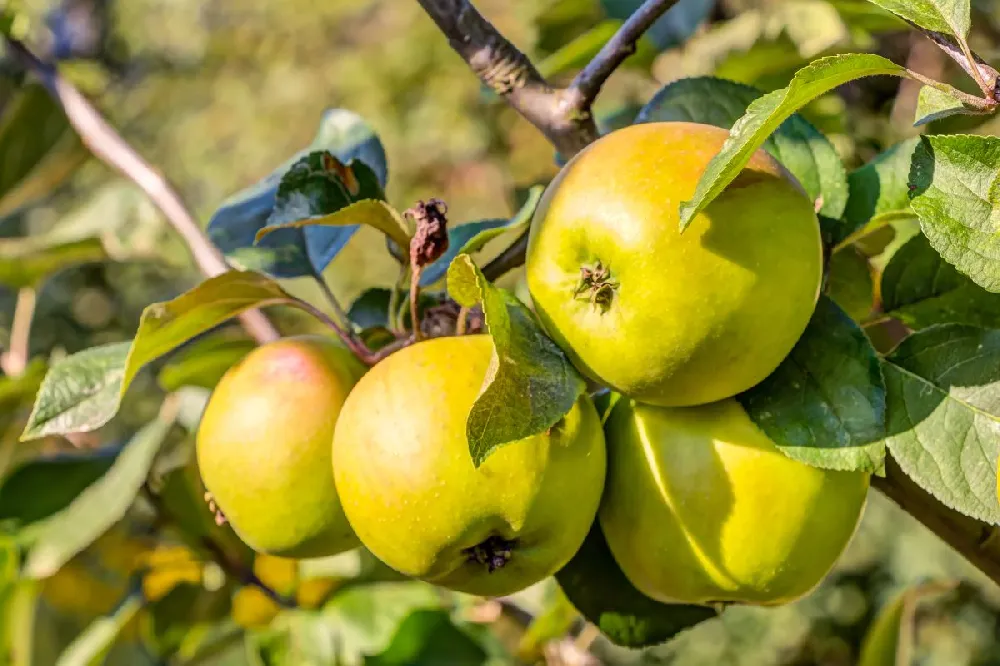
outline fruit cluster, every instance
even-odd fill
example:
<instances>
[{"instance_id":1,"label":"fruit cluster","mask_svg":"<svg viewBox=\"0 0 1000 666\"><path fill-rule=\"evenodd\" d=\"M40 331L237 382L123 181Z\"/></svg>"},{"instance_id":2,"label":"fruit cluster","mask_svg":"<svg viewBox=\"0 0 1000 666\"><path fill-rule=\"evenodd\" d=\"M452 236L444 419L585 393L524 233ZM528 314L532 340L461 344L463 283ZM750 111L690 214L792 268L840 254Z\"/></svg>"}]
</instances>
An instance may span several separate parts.
<instances>
[{"instance_id":1,"label":"fruit cluster","mask_svg":"<svg viewBox=\"0 0 1000 666\"><path fill-rule=\"evenodd\" d=\"M596 517L619 568L639 591L663 602L779 604L803 596L825 576L852 536L866 501L868 474L818 469L787 457L755 426L734 396L757 385L783 361L803 332L817 303L824 265L815 207L787 171L761 150L737 179L681 234L677 211L729 134L722 129L687 123L649 123L618 130L597 141L568 163L546 191L532 222L526 265L527 288L540 323L580 372L616 397L603 419L586 394L548 431L502 446L476 468L469 453L465 423L489 372L494 349L487 334L432 338L397 351L368 371L334 340L318 337L289 338L258 348L228 372L215 389L198 431L197 456L204 482L237 534L257 551L293 558L330 555L363 545L386 564L404 574L463 592L489 596L511 594L557 572L576 554Z\"/></svg>"}]
</instances>

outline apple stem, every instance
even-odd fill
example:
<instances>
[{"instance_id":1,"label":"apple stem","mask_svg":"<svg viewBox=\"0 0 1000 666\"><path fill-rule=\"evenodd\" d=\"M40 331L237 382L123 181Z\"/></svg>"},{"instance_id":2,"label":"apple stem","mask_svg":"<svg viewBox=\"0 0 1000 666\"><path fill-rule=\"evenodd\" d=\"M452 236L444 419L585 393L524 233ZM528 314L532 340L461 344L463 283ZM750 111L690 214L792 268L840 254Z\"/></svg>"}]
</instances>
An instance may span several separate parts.
<instances>
[{"instance_id":1,"label":"apple stem","mask_svg":"<svg viewBox=\"0 0 1000 666\"><path fill-rule=\"evenodd\" d=\"M618 282L614 280L609 267L605 266L599 259L593 264L581 266L581 277L573 296L577 298L587 300L594 306L600 308L602 312L607 312L613 300L618 288Z\"/></svg>"},{"instance_id":2,"label":"apple stem","mask_svg":"<svg viewBox=\"0 0 1000 666\"><path fill-rule=\"evenodd\" d=\"M508 540L494 534L480 543L463 551L467 556L469 560L485 565L489 573L493 573L497 570L503 568L512 558L513 551L517 544L517 540Z\"/></svg>"}]
</instances>

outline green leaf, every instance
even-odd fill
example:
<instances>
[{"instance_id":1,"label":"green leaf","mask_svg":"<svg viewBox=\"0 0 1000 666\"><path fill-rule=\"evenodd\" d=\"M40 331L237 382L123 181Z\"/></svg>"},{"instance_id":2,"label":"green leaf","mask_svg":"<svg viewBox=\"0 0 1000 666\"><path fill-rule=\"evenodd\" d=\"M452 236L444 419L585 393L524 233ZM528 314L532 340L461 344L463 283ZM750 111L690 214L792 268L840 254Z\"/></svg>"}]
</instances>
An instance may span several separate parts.
<instances>
[{"instance_id":1,"label":"green leaf","mask_svg":"<svg viewBox=\"0 0 1000 666\"><path fill-rule=\"evenodd\" d=\"M53 574L74 556L92 543L123 517L146 480L153 462L173 423L173 417L161 415L137 433L118 456L109 470L98 480L86 488L63 510L30 527L24 535L32 543L21 573L31 578L46 578Z\"/></svg>"},{"instance_id":2,"label":"green leaf","mask_svg":"<svg viewBox=\"0 0 1000 666\"><path fill-rule=\"evenodd\" d=\"M78 135L67 126L67 130L38 163L13 186L0 197L0 219L5 217L37 202L44 197L51 194L68 180L84 164L93 156L88 148L83 144Z\"/></svg>"},{"instance_id":3,"label":"green leaf","mask_svg":"<svg viewBox=\"0 0 1000 666\"><path fill-rule=\"evenodd\" d=\"M408 227L399 213L384 201L374 200L364 200L353 203L328 214L309 214L309 207L289 208L276 208L270 224L257 232L256 238L258 242L270 233L283 229L300 228L311 226L339 226L364 225L372 227L389 237L401 247L409 247L410 233ZM291 221L277 222L278 219L287 219Z\"/></svg>"},{"instance_id":4,"label":"green leaf","mask_svg":"<svg viewBox=\"0 0 1000 666\"><path fill-rule=\"evenodd\" d=\"M805 332L788 356L774 372L761 383L737 397L752 419L785 454L794 459L825 469L879 472L883 470L885 449L886 390L877 355L864 333L836 304L824 296L820 300Z\"/></svg>"},{"instance_id":5,"label":"green leaf","mask_svg":"<svg viewBox=\"0 0 1000 666\"><path fill-rule=\"evenodd\" d=\"M376 287L365 290L351 305L348 312L348 318L357 326L365 330L378 329L385 329L388 325L388 312L391 293L390 289ZM418 311L422 314L429 308L440 304L440 300L426 291L422 291L418 298ZM405 306L407 296L401 293L397 306L402 308L402 323L404 327L408 327L410 321L409 308Z\"/></svg>"},{"instance_id":6,"label":"green leaf","mask_svg":"<svg viewBox=\"0 0 1000 666\"><path fill-rule=\"evenodd\" d=\"M90 349L70 356L54 365L44 380L22 438L29 439L51 434L90 431L106 423L117 413L123 395L138 372L146 365L188 341L249 309L281 304L309 309L308 305L289 295L273 280L259 273L230 271L205 281L171 301L150 305L143 312L135 339L130 343L121 343Z\"/></svg>"},{"instance_id":7,"label":"green leaf","mask_svg":"<svg viewBox=\"0 0 1000 666\"><path fill-rule=\"evenodd\" d=\"M919 603L928 597L935 596L953 589L954 585L941 581L932 581L911 586L895 596L885 605L879 611L863 639L858 662L858 666L892 666L912 664L915 641L916 610Z\"/></svg>"},{"instance_id":8,"label":"green leaf","mask_svg":"<svg viewBox=\"0 0 1000 666\"><path fill-rule=\"evenodd\" d=\"M497 447L544 432L560 420L572 407L585 388L585 383L556 344L545 335L531 313L515 296L489 283L467 254L461 254L453 261L448 272L448 291L459 304L468 307L481 303L494 348L494 353L480 394L473 406L467 424L469 447L475 466L479 467Z\"/></svg>"},{"instance_id":9,"label":"green leaf","mask_svg":"<svg viewBox=\"0 0 1000 666\"><path fill-rule=\"evenodd\" d=\"M894 145L861 167L851 172L848 177L849 197L844 213L842 226L832 241L835 246L841 246L899 216L910 214L909 179L911 158L919 141L919 136Z\"/></svg>"},{"instance_id":10,"label":"green leaf","mask_svg":"<svg viewBox=\"0 0 1000 666\"><path fill-rule=\"evenodd\" d=\"M997 458L1000 453L1000 331L955 324L947 324L924 329L908 337L885 359L884 368L887 390L887 444L894 459L909 477L946 506L971 517L993 524L1000 522L1000 504L997 497Z\"/></svg>"},{"instance_id":11,"label":"green leaf","mask_svg":"<svg viewBox=\"0 0 1000 666\"><path fill-rule=\"evenodd\" d=\"M456 626L447 611L434 609L420 609L409 614L399 625L388 647L379 654L365 659L364 666L409 666L417 664L432 666L450 664L466 666L487 666L487 653L471 636Z\"/></svg>"},{"instance_id":12,"label":"green leaf","mask_svg":"<svg viewBox=\"0 0 1000 666\"><path fill-rule=\"evenodd\" d=\"M554 576L569 600L584 617L593 624L614 644L631 648L640 648L664 643L686 629L718 615L714 609L701 606L661 603L647 597L637 590L624 575L612 555L596 520L580 549L567 565Z\"/></svg>"},{"instance_id":13,"label":"green leaf","mask_svg":"<svg viewBox=\"0 0 1000 666\"><path fill-rule=\"evenodd\" d=\"M132 592L120 603L110 615L99 617L95 620L66 647L60 655L55 666L97 666L103 663L105 657L126 624L135 617L143 605L142 592Z\"/></svg>"},{"instance_id":14,"label":"green leaf","mask_svg":"<svg viewBox=\"0 0 1000 666\"><path fill-rule=\"evenodd\" d=\"M950 135L946 136L923 136L913 155L910 177L911 207L920 220L921 228L935 250L947 261L982 287L992 292L1000 292L1000 235L996 221L1000 212L1000 138L988 136Z\"/></svg>"},{"instance_id":15,"label":"green leaf","mask_svg":"<svg viewBox=\"0 0 1000 666\"><path fill-rule=\"evenodd\" d=\"M833 253L829 261L826 294L855 321L862 322L868 318L874 306L874 285L871 268L866 257L850 245Z\"/></svg>"},{"instance_id":16,"label":"green leaf","mask_svg":"<svg viewBox=\"0 0 1000 666\"><path fill-rule=\"evenodd\" d=\"M68 506L81 492L97 480L111 468L121 448L112 446L90 451L35 458L19 466L5 478L0 486L0 523L10 521L16 529L49 517Z\"/></svg>"},{"instance_id":17,"label":"green leaf","mask_svg":"<svg viewBox=\"0 0 1000 666\"><path fill-rule=\"evenodd\" d=\"M62 108L39 83L29 83L18 90L12 100L4 107L0 123L0 199L15 188L71 130Z\"/></svg>"},{"instance_id":18,"label":"green leaf","mask_svg":"<svg viewBox=\"0 0 1000 666\"><path fill-rule=\"evenodd\" d=\"M847 82L864 77L878 75L891 75L912 78L914 74L877 54L852 53L826 57L814 61L797 72L787 87L769 93L751 103L746 112L733 126L730 136L719 153L710 162L700 180L692 199L681 204L680 229L685 229L694 217L726 189L748 163L753 154L776 129L795 111L825 93ZM953 90L944 84L933 84L941 89Z\"/></svg>"},{"instance_id":19,"label":"green leaf","mask_svg":"<svg viewBox=\"0 0 1000 666\"><path fill-rule=\"evenodd\" d=\"M401 622L413 612L422 609L436 609L441 607L442 599L433 587L416 581L377 583L360 587L351 587L337 594L323 610L324 621L337 629L340 649L348 654L377 655L388 648Z\"/></svg>"},{"instance_id":20,"label":"green leaf","mask_svg":"<svg viewBox=\"0 0 1000 666\"><path fill-rule=\"evenodd\" d=\"M937 254L923 235L918 234L897 250L882 273L881 290L883 309L887 314L901 321L912 329L922 329L939 323L958 323L989 328L1000 328L1000 294L988 292L960 273Z\"/></svg>"},{"instance_id":21,"label":"green leaf","mask_svg":"<svg viewBox=\"0 0 1000 666\"><path fill-rule=\"evenodd\" d=\"M387 178L385 151L373 128L358 115L343 109L332 109L325 112L314 140L308 148L299 152L255 185L236 194L223 203L209 221L208 234L231 260L246 268L259 270L284 278L316 275L323 270L346 244L356 227L316 227L278 232L265 239L260 245L255 245L255 238L258 231L267 224L275 206L277 192L283 176L292 166L316 151L327 151L336 156L341 163L350 165L358 180L369 184L364 189L370 194L358 198L385 198L374 192L384 190Z\"/></svg>"},{"instance_id":22,"label":"green leaf","mask_svg":"<svg viewBox=\"0 0 1000 666\"><path fill-rule=\"evenodd\" d=\"M981 115L991 113L992 109L976 106L955 97L932 86L925 85L920 89L915 115L914 126L919 126L955 115Z\"/></svg>"},{"instance_id":23,"label":"green leaf","mask_svg":"<svg viewBox=\"0 0 1000 666\"><path fill-rule=\"evenodd\" d=\"M947 34L962 39L966 37L970 29L971 15L969 0L869 0L880 7L904 19L929 30Z\"/></svg>"},{"instance_id":24,"label":"green leaf","mask_svg":"<svg viewBox=\"0 0 1000 666\"><path fill-rule=\"evenodd\" d=\"M99 239L91 238L52 244L36 242L35 238L0 240L0 283L12 288L36 287L53 273L75 265L103 261L108 256L103 244Z\"/></svg>"},{"instance_id":25,"label":"green leaf","mask_svg":"<svg viewBox=\"0 0 1000 666\"><path fill-rule=\"evenodd\" d=\"M42 437L49 434L57 434L94 430L108 421L117 409L123 388L126 361L131 343L125 342L94 347L69 356L53 364L43 380L32 411L21 437L21 441Z\"/></svg>"},{"instance_id":26,"label":"green leaf","mask_svg":"<svg viewBox=\"0 0 1000 666\"><path fill-rule=\"evenodd\" d=\"M436 261L423 269L420 282L423 287L432 285L445 276L453 259L460 254L475 254L485 247L490 241L508 232L519 231L527 228L544 192L544 186L533 186L528 192L526 201L515 215L509 219L492 219L473 222L449 228L449 246L447 251Z\"/></svg>"},{"instance_id":27,"label":"green leaf","mask_svg":"<svg viewBox=\"0 0 1000 666\"><path fill-rule=\"evenodd\" d=\"M158 375L158 382L163 391L172 392L186 386L195 386L212 390L224 374L257 346L254 341L246 338L218 335L196 341L171 357L169 361L163 365Z\"/></svg>"},{"instance_id":28,"label":"green leaf","mask_svg":"<svg viewBox=\"0 0 1000 666\"><path fill-rule=\"evenodd\" d=\"M540 612L536 614L518 642L517 655L520 660L527 663L535 663L544 658L544 652L546 645L552 641L561 639L569 633L580 618L580 614L559 587L555 587Z\"/></svg>"},{"instance_id":29,"label":"green leaf","mask_svg":"<svg viewBox=\"0 0 1000 666\"><path fill-rule=\"evenodd\" d=\"M831 218L840 218L847 202L848 189L845 171L835 148L824 135L799 114L793 114L778 126L774 134L766 138L762 147L792 173L812 200L822 199L820 213ZM709 77L680 79L662 88L639 113L636 123L672 121L694 122L729 129L742 117L751 103L765 93L753 87L727 80Z\"/></svg>"}]
</instances>

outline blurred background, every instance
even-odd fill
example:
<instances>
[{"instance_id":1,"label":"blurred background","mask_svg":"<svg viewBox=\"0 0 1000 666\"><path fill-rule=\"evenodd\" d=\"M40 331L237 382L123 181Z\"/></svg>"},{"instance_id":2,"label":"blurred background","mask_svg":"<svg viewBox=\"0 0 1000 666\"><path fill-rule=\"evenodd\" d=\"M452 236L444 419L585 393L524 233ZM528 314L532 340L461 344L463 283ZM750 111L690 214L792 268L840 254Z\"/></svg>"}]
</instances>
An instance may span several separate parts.
<instances>
[{"instance_id":1,"label":"blurred background","mask_svg":"<svg viewBox=\"0 0 1000 666\"><path fill-rule=\"evenodd\" d=\"M61 566L25 580L14 577L15 549L0 550L0 665L92 664L63 651L82 633L109 646L106 664L149 664L512 664L847 665L857 663L862 641L880 611L905 594L908 602L922 596L906 626L913 631L912 665L1000 665L1000 589L878 493L872 491L863 524L833 574L807 599L775 610L734 608L661 647L638 652L616 648L584 629L550 580L503 604L486 603L400 580L357 552L326 561L298 562L249 555L231 534L212 525L190 462L190 433L214 370L185 362L184 349L138 377L116 419L93 434L17 442L40 374L32 370L0 379L0 540L50 516L106 470L122 445L156 414L167 389L180 397L180 416L154 469L156 489L121 507L121 520ZM22 31L35 47L60 59L62 71L90 97L130 142L174 183L203 224L226 197L258 181L311 141L325 108L346 108L363 116L379 134L389 158L388 199L401 210L429 196L447 200L454 223L512 215L528 186L549 180L557 171L550 146L530 125L485 92L415 1L403 0L21 0ZM6 347L19 294L30 288L36 299L29 354L45 361L92 345L131 339L143 307L186 291L200 279L186 248L137 188L90 157L38 90L13 89L20 72L4 56L0 113L0 340ZM784 86L797 68L820 55L868 50L970 91L974 86L928 41L864 0L683 0L645 38L639 51L610 81L596 108L604 129L623 124L665 83L688 76L716 75L769 90ZM482 0L476 5L555 82L572 75L637 5L637 0ZM918 131L911 125L918 89L909 82L880 77L850 84L810 104L802 113L829 137L850 170ZM349 304L366 285L394 283L397 269L378 233L363 228L324 273L338 296ZM975 0L971 48L995 64L1000 55L1000 2ZM223 368L249 348L236 329L199 358ZM933 132L997 133L999 121L961 116L931 125ZM292 312L274 313L285 331L307 330L313 324ZM282 596L288 610L247 582L252 572ZM292 281L288 289L319 304L311 281ZM871 306L871 279L853 302Z\"/></svg>"}]
</instances>

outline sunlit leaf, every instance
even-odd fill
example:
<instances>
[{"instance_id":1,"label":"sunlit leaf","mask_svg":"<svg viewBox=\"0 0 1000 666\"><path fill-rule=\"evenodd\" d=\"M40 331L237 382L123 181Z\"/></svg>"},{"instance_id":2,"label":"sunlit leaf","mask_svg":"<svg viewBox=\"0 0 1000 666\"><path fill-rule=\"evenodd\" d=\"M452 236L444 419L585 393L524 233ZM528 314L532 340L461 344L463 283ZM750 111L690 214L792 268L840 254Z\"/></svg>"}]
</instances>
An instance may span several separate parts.
<instances>
[{"instance_id":1,"label":"sunlit leaf","mask_svg":"<svg viewBox=\"0 0 1000 666\"><path fill-rule=\"evenodd\" d=\"M561 350L544 333L532 314L515 296L490 284L467 255L459 255L452 263L448 273L448 291L453 298L466 308L481 303L494 348L489 370L480 394L473 406L467 424L467 434L471 456L477 468L499 446L541 433L553 425L569 411L585 388L585 383Z\"/></svg>"}]
</instances>

